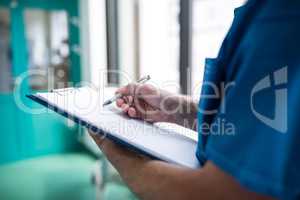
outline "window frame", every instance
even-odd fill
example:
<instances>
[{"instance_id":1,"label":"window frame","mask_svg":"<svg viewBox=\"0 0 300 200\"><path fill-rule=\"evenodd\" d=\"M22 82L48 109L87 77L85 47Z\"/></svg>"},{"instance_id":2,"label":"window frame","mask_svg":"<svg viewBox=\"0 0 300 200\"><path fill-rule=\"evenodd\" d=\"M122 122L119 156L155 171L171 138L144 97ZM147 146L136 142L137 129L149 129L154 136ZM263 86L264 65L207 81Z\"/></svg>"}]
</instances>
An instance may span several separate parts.
<instances>
[{"instance_id":1,"label":"window frame","mask_svg":"<svg viewBox=\"0 0 300 200\"><path fill-rule=\"evenodd\" d=\"M179 69L180 76L179 76L181 92L183 94L191 94L191 88L192 52L192 10L193 12L192 6L193 0L179 0L180 12L178 20L179 20L180 32L179 65L178 67ZM119 33L120 35L119 26L119 0L106 0L106 21L107 53L107 68L108 72L107 77L107 81L108 85L118 85L120 81L119 73L117 73L120 68L120 52L119 48L120 46ZM138 1L132 1L135 3L134 7L138 7ZM136 56L140 55L136 51ZM138 74L139 70L135 69ZM136 42L139 43L139 41Z\"/></svg>"}]
</instances>

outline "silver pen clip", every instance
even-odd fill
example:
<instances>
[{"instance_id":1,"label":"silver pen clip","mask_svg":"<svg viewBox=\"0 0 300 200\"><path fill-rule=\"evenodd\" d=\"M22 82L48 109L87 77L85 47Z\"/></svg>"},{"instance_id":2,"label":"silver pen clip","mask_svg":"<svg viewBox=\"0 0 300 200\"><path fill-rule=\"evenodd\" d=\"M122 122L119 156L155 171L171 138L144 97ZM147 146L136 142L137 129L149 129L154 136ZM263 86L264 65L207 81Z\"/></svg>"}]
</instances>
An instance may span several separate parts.
<instances>
[{"instance_id":1,"label":"silver pen clip","mask_svg":"<svg viewBox=\"0 0 300 200\"><path fill-rule=\"evenodd\" d=\"M122 97L122 95L120 94L116 94L115 96L108 100L103 103L103 107L109 105L114 102L118 99ZM148 75L146 76L141 78L137 81L136 82L137 84L141 84L145 83L151 79L150 75Z\"/></svg>"}]
</instances>

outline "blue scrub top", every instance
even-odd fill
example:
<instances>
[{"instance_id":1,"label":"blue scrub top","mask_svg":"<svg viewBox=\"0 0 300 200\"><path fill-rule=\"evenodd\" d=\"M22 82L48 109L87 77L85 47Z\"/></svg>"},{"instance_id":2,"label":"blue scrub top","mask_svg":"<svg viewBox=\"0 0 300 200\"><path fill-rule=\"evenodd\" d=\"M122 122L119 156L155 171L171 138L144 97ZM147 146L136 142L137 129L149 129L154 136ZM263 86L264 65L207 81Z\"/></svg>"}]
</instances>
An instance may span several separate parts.
<instances>
[{"instance_id":1,"label":"blue scrub top","mask_svg":"<svg viewBox=\"0 0 300 200\"><path fill-rule=\"evenodd\" d=\"M234 177L243 186L249 190L281 199L300 199L300 62L300 0L250 0L247 4L235 11L235 18L231 28L222 45L218 58L206 60L205 74L198 114L199 140L198 149L196 155L203 165L208 159L221 169Z\"/></svg>"}]
</instances>

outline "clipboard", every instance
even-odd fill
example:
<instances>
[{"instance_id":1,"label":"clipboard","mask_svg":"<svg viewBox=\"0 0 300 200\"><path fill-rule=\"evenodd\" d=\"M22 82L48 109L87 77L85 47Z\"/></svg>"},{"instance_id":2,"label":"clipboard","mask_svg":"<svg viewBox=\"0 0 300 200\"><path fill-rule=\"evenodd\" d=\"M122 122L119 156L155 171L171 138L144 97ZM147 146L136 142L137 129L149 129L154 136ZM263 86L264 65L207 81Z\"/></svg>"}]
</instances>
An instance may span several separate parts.
<instances>
[{"instance_id":1,"label":"clipboard","mask_svg":"<svg viewBox=\"0 0 300 200\"><path fill-rule=\"evenodd\" d=\"M39 93L27 95L28 98L37 103L71 120L80 125L90 129L94 132L103 136L126 148L149 157L152 159L159 160L190 168L197 168L201 167L196 155L197 141L191 137L187 137L178 130L190 132L193 134L197 134L196 132L182 128L179 129L175 128L171 129L165 128L139 120L131 119L127 117L113 105L107 107L106 109L102 108L101 99L103 100L105 93L90 87L83 87L81 88L69 88L54 90L44 93ZM90 94L89 99L86 97ZM93 103L85 103L90 101Z\"/></svg>"}]
</instances>

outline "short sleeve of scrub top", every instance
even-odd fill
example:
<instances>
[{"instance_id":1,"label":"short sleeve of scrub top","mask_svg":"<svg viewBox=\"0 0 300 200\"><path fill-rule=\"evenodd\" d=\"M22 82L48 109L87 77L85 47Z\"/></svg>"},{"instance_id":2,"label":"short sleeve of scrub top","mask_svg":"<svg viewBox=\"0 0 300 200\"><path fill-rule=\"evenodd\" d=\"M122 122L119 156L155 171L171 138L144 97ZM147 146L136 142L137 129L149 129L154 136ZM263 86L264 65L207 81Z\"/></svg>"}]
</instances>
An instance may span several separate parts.
<instances>
[{"instance_id":1,"label":"short sleeve of scrub top","mask_svg":"<svg viewBox=\"0 0 300 200\"><path fill-rule=\"evenodd\" d=\"M248 190L282 199L300 199L300 11L300 5L299 1L274 0L262 5L259 12L247 25L248 27L235 49L230 52L227 47L232 46L233 40L230 36L226 38L217 59L207 59L201 99L199 105L198 121L199 131L199 143L196 156L204 164L208 159L221 169L232 176L243 186ZM231 53L230 59L222 63L221 56ZM234 20L239 22L239 15L237 14ZM222 96L221 101L214 97ZM212 84L217 85L218 91ZM245 12L241 10L236 12Z\"/></svg>"}]
</instances>

